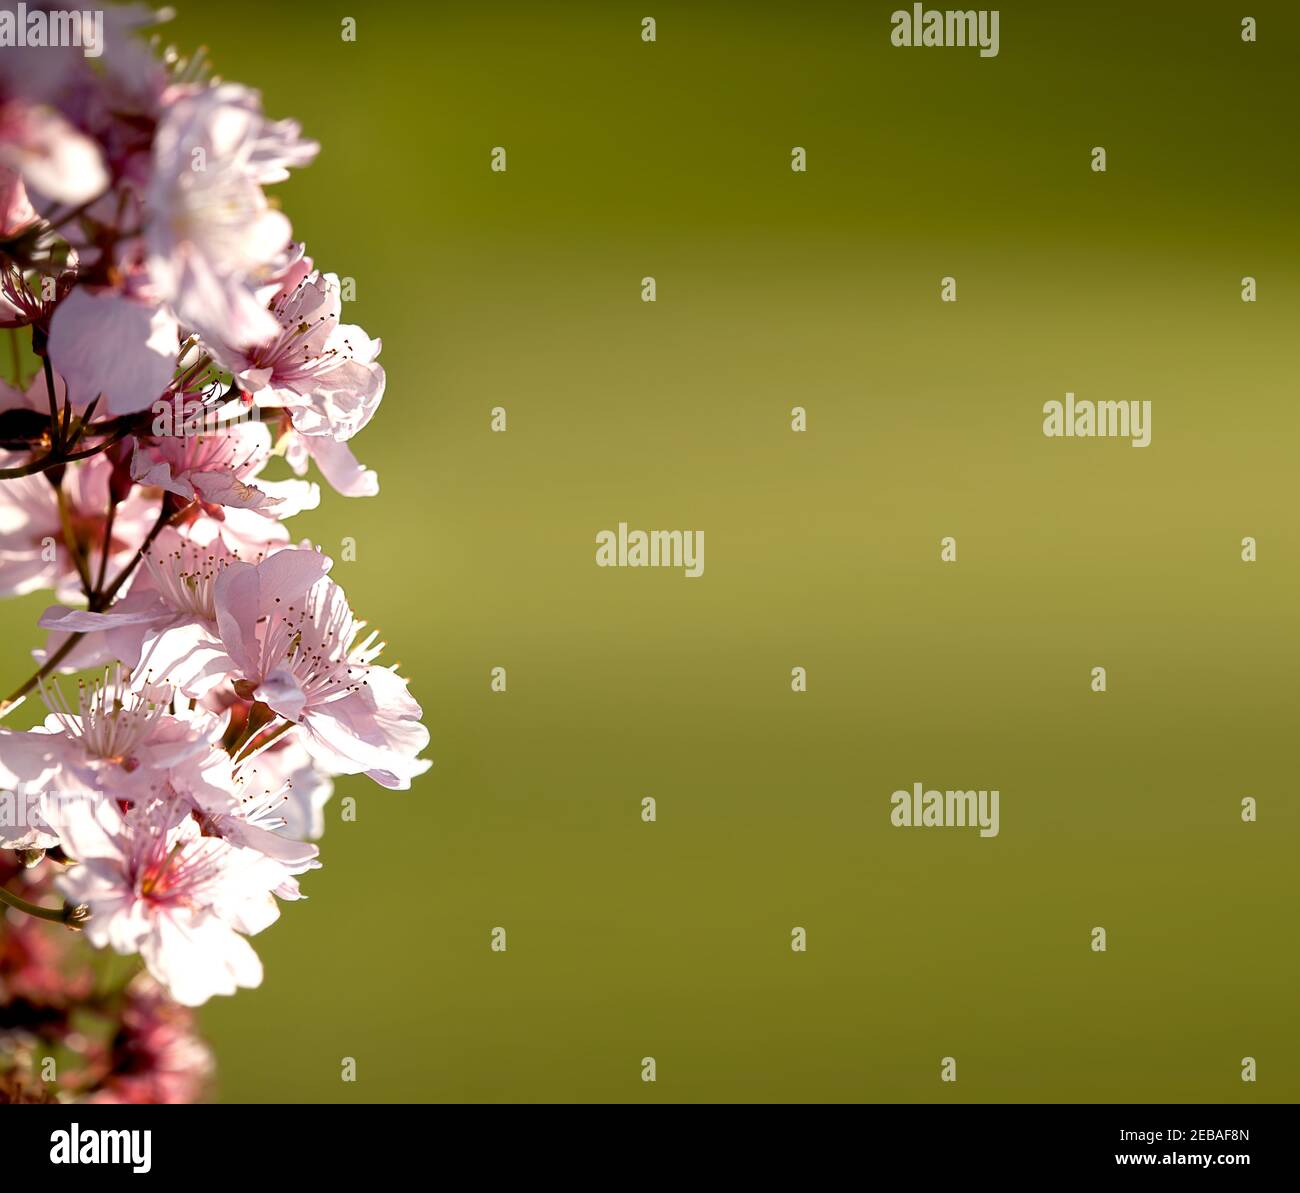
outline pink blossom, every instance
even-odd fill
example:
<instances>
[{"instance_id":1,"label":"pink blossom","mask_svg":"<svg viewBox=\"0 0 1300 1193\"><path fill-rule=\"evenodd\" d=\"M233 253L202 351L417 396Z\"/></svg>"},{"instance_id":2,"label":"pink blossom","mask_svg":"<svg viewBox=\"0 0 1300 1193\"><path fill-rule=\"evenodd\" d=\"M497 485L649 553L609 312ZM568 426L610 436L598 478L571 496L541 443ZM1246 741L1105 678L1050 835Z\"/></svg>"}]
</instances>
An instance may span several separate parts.
<instances>
[{"instance_id":1,"label":"pink blossom","mask_svg":"<svg viewBox=\"0 0 1300 1193\"><path fill-rule=\"evenodd\" d=\"M286 822L278 831L295 840L319 839L324 833L324 808L333 793L332 777L313 758L303 744L297 731L270 735L261 746L240 757L238 771L248 790L284 793L285 799L277 808L277 815ZM239 696L230 685L210 688L201 698L200 705L219 717L228 718L232 727L245 726L255 701Z\"/></svg>"},{"instance_id":2,"label":"pink blossom","mask_svg":"<svg viewBox=\"0 0 1300 1193\"><path fill-rule=\"evenodd\" d=\"M283 792L284 798L275 812L284 824L277 830L294 839L318 840L324 833L324 808L333 793L333 779L315 762L297 734L289 733L276 739L272 745L240 768L250 788L258 786L265 792Z\"/></svg>"},{"instance_id":3,"label":"pink blossom","mask_svg":"<svg viewBox=\"0 0 1300 1193\"><path fill-rule=\"evenodd\" d=\"M299 126L293 121L272 122L264 119L258 94L234 83L200 88L177 88L165 98L164 112L155 134L152 178L146 193L148 221L145 233L148 265L152 278L183 323L220 342L238 345L260 342L276 334L276 322L256 295L256 287L273 274L290 241L290 221L268 205L262 186L288 177L288 168L309 163L318 149L315 143L301 140Z\"/></svg>"},{"instance_id":4,"label":"pink blossom","mask_svg":"<svg viewBox=\"0 0 1300 1193\"><path fill-rule=\"evenodd\" d=\"M187 800L174 793L122 810L111 800L71 805L61 832L67 853L78 860L58 883L65 897L90 909L85 931L92 944L126 954L139 952L153 976L183 1005L198 1006L216 994L233 994L237 988L260 985L262 964L245 938L266 928L280 914L271 891L283 881L283 868L269 858L216 837L204 836Z\"/></svg>"},{"instance_id":5,"label":"pink blossom","mask_svg":"<svg viewBox=\"0 0 1300 1193\"><path fill-rule=\"evenodd\" d=\"M157 778L192 759L210 756L222 734L222 720L205 710L187 710L180 716L170 710L170 688L131 683L121 666L114 666L93 682L78 681L76 704L70 704L58 686L42 684L41 691L50 713L42 726L25 733L5 732L1 738L5 761L0 766L0 779L10 779L51 796L39 806L43 820L57 830L61 811L58 800L86 795L125 800L139 798L150 791Z\"/></svg>"},{"instance_id":6,"label":"pink blossom","mask_svg":"<svg viewBox=\"0 0 1300 1193\"><path fill-rule=\"evenodd\" d=\"M285 456L294 471L299 477L305 474L309 460L314 460L323 475L334 490L344 496L354 497L378 495L379 488L377 473L358 462L348 444L322 435L304 435L291 429L285 436Z\"/></svg>"},{"instance_id":7,"label":"pink blossom","mask_svg":"<svg viewBox=\"0 0 1300 1193\"><path fill-rule=\"evenodd\" d=\"M259 562L268 553L264 550L242 551L217 534L203 544L172 529L164 531L145 555L129 592L102 613L54 606L47 609L37 624L58 634L81 633L89 640L102 639L94 655L118 659L129 667L164 679L187 697L202 697L227 678L231 665L217 627L214 592L217 579L233 561Z\"/></svg>"},{"instance_id":8,"label":"pink blossom","mask_svg":"<svg viewBox=\"0 0 1300 1193\"><path fill-rule=\"evenodd\" d=\"M183 766L180 780L197 811L199 821L206 835L221 837L233 844L260 853L283 867L282 881L275 891L283 898L300 898L294 877L319 866L317 846L294 839L284 831L288 825L281 812L291 800L287 782L276 784L268 772L249 765L247 769L224 751L213 750Z\"/></svg>"},{"instance_id":9,"label":"pink blossom","mask_svg":"<svg viewBox=\"0 0 1300 1193\"><path fill-rule=\"evenodd\" d=\"M193 433L186 425L186 405L199 405L178 397L163 405L163 412L177 412L164 420L168 432L138 439L131 467L132 478L143 485L154 485L188 500L197 500L210 507L219 506L253 510L283 518L319 505L319 489L313 484L296 481L253 481L272 458L271 432L261 421L239 421ZM221 517L215 509L208 512Z\"/></svg>"},{"instance_id":10,"label":"pink blossom","mask_svg":"<svg viewBox=\"0 0 1300 1193\"><path fill-rule=\"evenodd\" d=\"M117 416L150 408L173 380L179 349L178 327L175 317L164 307L115 290L95 290L82 286L75 288L56 308L50 327L49 352L54 367L66 380L75 405L83 407L100 395L102 410Z\"/></svg>"},{"instance_id":11,"label":"pink blossom","mask_svg":"<svg viewBox=\"0 0 1300 1193\"><path fill-rule=\"evenodd\" d=\"M245 350L217 343L212 351L262 407L285 408L292 429L286 433L286 456L297 475L305 474L308 460L313 458L332 487L345 496L373 496L379 491L376 474L360 465L345 443L369 423L383 396L386 374L376 360L382 345L357 326L341 323L341 289L338 276L315 271L309 258L294 258L267 301L278 326L275 336Z\"/></svg>"},{"instance_id":12,"label":"pink blossom","mask_svg":"<svg viewBox=\"0 0 1300 1193\"><path fill-rule=\"evenodd\" d=\"M358 642L364 623L355 620L340 587L324 575L329 562L311 550L291 549L277 553L260 564L231 563L216 580L214 601L219 632L240 686L285 719L303 727L305 749L328 770L336 774L365 773L385 786L404 789L431 764L418 757L430 738L420 721L421 709L395 671L372 663L382 648L373 634Z\"/></svg>"},{"instance_id":13,"label":"pink blossom","mask_svg":"<svg viewBox=\"0 0 1300 1193\"><path fill-rule=\"evenodd\" d=\"M38 624L59 634L81 633L90 641L101 639L99 651L133 669L147 669L190 697L200 695L224 677L227 660L217 634L212 595L213 581L228 561L237 557L218 542L205 547L193 544L175 531L165 531L147 553L128 593L102 613L55 606L47 609Z\"/></svg>"},{"instance_id":14,"label":"pink blossom","mask_svg":"<svg viewBox=\"0 0 1300 1193\"><path fill-rule=\"evenodd\" d=\"M276 336L243 351L229 347L218 350L219 357L260 405L285 407L289 412L295 429L306 436L323 435L336 440L348 440L367 424L382 399L386 375L376 359L382 345L357 326L340 323L341 293L338 276L311 269L307 258L290 271L268 306L277 323Z\"/></svg>"}]
</instances>

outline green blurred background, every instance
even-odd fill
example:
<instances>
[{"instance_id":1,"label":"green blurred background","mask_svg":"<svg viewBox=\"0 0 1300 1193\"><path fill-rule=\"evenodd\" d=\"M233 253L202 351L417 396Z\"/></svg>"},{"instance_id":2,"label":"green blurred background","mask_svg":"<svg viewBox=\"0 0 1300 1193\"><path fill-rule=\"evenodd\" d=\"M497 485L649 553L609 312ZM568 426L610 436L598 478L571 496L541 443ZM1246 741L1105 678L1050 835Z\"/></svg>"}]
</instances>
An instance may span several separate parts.
<instances>
[{"instance_id":1,"label":"green blurred background","mask_svg":"<svg viewBox=\"0 0 1300 1193\"><path fill-rule=\"evenodd\" d=\"M343 778L359 820L342 824L334 801L309 897L256 940L266 984L204 1009L224 1100L1295 1100L1300 1093L1294 749L1297 675L1297 289L1296 6L1251 0L1260 41L1240 42L1240 4L1001 3L1001 53L891 47L888 3L282 4L183 5L167 40L208 47L220 74L261 88L270 115L298 117L323 153L277 193L319 266L357 279L350 317L384 339L387 401L354 448L382 477L377 500L327 499L296 526L331 550L353 535L359 559L335 567L358 612L382 630L426 712L436 766L406 794ZM889 794L914 784L1001 790L1001 836L891 828ZM706 575L595 568L594 532L618 524L706 531ZM1081 398L1152 400L1154 445L1044 439L1040 407L1069 389ZM4 607L3 684L21 679L42 595ZM958 565L939 563L943 535L959 539ZM1108 667L1110 691L1089 691L1091 667ZM508 693L489 691L491 667L508 667ZM959 302L939 303L942 276L957 278ZM1239 300L1245 274L1259 278L1259 303ZM790 432L793 405L808 407L808 433ZM1089 170L1091 146L1107 147L1108 173ZM1259 562L1240 562L1242 536L1258 538ZM1258 1059L1258 1084L1240 1081L1241 1057ZM507 173L488 170L492 146L508 149ZM657 277L658 302L640 302L642 276ZM808 668L808 693L789 690L794 665ZM958 1061L956 1085L938 1081L943 1056ZM1259 799L1259 823L1239 820L1246 795ZM808 953L790 952L793 926L808 929ZM508 409L508 433L488 431L496 405ZM1109 952L1090 951L1092 927L1108 929ZM794 145L808 150L807 174L789 170ZM640 1081L643 1056L657 1058L658 1083ZM642 16L657 18L658 42L641 42Z\"/></svg>"}]
</instances>

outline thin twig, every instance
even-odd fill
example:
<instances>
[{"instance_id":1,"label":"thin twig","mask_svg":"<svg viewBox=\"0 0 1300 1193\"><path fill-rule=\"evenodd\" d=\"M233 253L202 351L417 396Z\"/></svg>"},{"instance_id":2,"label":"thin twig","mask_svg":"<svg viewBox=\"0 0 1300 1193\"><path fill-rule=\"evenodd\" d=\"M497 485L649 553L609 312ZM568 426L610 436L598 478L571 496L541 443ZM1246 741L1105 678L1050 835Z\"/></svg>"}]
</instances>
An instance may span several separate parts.
<instances>
[{"instance_id":1,"label":"thin twig","mask_svg":"<svg viewBox=\"0 0 1300 1193\"><path fill-rule=\"evenodd\" d=\"M84 214L100 200L106 192L102 193L62 214L55 213L48 222L50 228L56 228Z\"/></svg>"},{"instance_id":2,"label":"thin twig","mask_svg":"<svg viewBox=\"0 0 1300 1193\"><path fill-rule=\"evenodd\" d=\"M94 591L99 592L103 590L108 559L110 552L113 530L118 504L116 497L110 493L110 503L105 525L100 557L100 562Z\"/></svg>"},{"instance_id":3,"label":"thin twig","mask_svg":"<svg viewBox=\"0 0 1300 1193\"><path fill-rule=\"evenodd\" d=\"M83 905L78 905L65 902L62 908L47 908L29 902L0 886L0 901L19 911L50 922L61 923L74 928L79 928L89 917L88 909Z\"/></svg>"},{"instance_id":4,"label":"thin twig","mask_svg":"<svg viewBox=\"0 0 1300 1193\"><path fill-rule=\"evenodd\" d=\"M58 400L56 394L52 366L48 352L42 358L51 421L50 438L52 446L52 454L61 451L62 441L59 430Z\"/></svg>"},{"instance_id":5,"label":"thin twig","mask_svg":"<svg viewBox=\"0 0 1300 1193\"><path fill-rule=\"evenodd\" d=\"M76 535L72 520L71 507L60 476L59 483L55 486L57 505L65 546L75 565L82 585L83 592L89 602L95 590L92 584L88 564Z\"/></svg>"},{"instance_id":6,"label":"thin twig","mask_svg":"<svg viewBox=\"0 0 1300 1193\"><path fill-rule=\"evenodd\" d=\"M132 433L132 427L128 425L118 430L109 438L94 447L70 453L51 451L44 456L23 465L0 469L0 479L15 479L20 477L39 474L57 466L89 458L101 454L125 438Z\"/></svg>"}]
</instances>

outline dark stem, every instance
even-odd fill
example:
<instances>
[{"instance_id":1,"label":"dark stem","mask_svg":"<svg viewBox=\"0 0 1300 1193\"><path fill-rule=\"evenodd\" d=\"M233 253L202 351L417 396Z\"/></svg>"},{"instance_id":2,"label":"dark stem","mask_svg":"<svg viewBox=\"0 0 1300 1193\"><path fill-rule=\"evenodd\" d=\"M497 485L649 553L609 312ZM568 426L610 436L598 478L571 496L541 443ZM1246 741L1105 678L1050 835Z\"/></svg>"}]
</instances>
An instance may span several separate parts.
<instances>
[{"instance_id":1,"label":"dark stem","mask_svg":"<svg viewBox=\"0 0 1300 1193\"><path fill-rule=\"evenodd\" d=\"M60 452L63 443L59 428L58 403L55 390L52 366L47 352L42 357L51 421L50 437L51 443L51 455Z\"/></svg>"},{"instance_id":2,"label":"dark stem","mask_svg":"<svg viewBox=\"0 0 1300 1193\"><path fill-rule=\"evenodd\" d=\"M98 572L94 588L95 593L103 590L108 559L110 552L113 530L118 503L117 498L110 493L110 503L105 525Z\"/></svg>"},{"instance_id":3,"label":"dark stem","mask_svg":"<svg viewBox=\"0 0 1300 1193\"><path fill-rule=\"evenodd\" d=\"M70 634L64 642L53 654L49 655L44 663L31 677L0 703L0 717L9 708L24 697L27 693L56 668L70 652L77 642L84 636L84 632L75 632Z\"/></svg>"},{"instance_id":4,"label":"dark stem","mask_svg":"<svg viewBox=\"0 0 1300 1193\"><path fill-rule=\"evenodd\" d=\"M190 502L168 512L168 500L165 496L157 519L137 552L114 580L108 589L99 594L90 604L91 611L101 611L110 604L117 593L136 568L163 529L178 520L195 506L195 502Z\"/></svg>"},{"instance_id":5,"label":"dark stem","mask_svg":"<svg viewBox=\"0 0 1300 1193\"><path fill-rule=\"evenodd\" d=\"M88 564L76 536L67 495L62 484L62 474L55 486L57 504L65 546L76 567L84 595L90 600L95 590L92 585Z\"/></svg>"},{"instance_id":6,"label":"dark stem","mask_svg":"<svg viewBox=\"0 0 1300 1193\"><path fill-rule=\"evenodd\" d=\"M115 431L112 436L94 447L70 453L53 450L41 458L30 461L24 465L0 469L0 479L13 479L24 476L38 474L66 463L79 461L102 453L119 442L132 432L132 426L128 424ZM87 432L95 433L94 427L84 427L78 437L84 437Z\"/></svg>"},{"instance_id":7,"label":"dark stem","mask_svg":"<svg viewBox=\"0 0 1300 1193\"><path fill-rule=\"evenodd\" d=\"M51 229L56 228L84 214L103 197L103 192L90 200L61 214L55 213L48 222Z\"/></svg>"}]
</instances>

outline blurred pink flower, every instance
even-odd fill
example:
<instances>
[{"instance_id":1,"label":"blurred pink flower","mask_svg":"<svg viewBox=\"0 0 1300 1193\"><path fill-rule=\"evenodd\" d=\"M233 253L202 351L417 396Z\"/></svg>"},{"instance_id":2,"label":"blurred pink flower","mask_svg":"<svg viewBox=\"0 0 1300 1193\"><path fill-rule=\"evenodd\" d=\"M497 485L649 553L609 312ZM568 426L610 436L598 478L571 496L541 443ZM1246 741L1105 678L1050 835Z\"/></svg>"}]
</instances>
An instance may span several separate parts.
<instances>
[{"instance_id":1,"label":"blurred pink flower","mask_svg":"<svg viewBox=\"0 0 1300 1193\"><path fill-rule=\"evenodd\" d=\"M80 132L52 107L15 100L0 105L0 165L21 174L28 190L48 200L75 205L91 201L108 187L109 178L100 150L95 141Z\"/></svg>"},{"instance_id":2,"label":"blurred pink flower","mask_svg":"<svg viewBox=\"0 0 1300 1193\"><path fill-rule=\"evenodd\" d=\"M153 282L184 324L221 343L240 345L262 342L277 333L276 321L257 296L256 287L273 275L292 238L289 220L267 203L262 187L288 177L288 168L307 164L319 147L301 138L299 125L292 121L270 122L262 114L258 93L228 82L203 88L179 87L165 97L164 112L155 134L152 178L146 192L147 225L145 232L148 266Z\"/></svg>"},{"instance_id":3,"label":"blurred pink flower","mask_svg":"<svg viewBox=\"0 0 1300 1193\"><path fill-rule=\"evenodd\" d=\"M214 1069L212 1052L194 1033L191 1011L172 1002L162 987L147 974L141 974L128 986L119 1029L114 1037L108 1071L99 1087L84 1100L93 1104L187 1104L201 1098Z\"/></svg>"}]
</instances>

